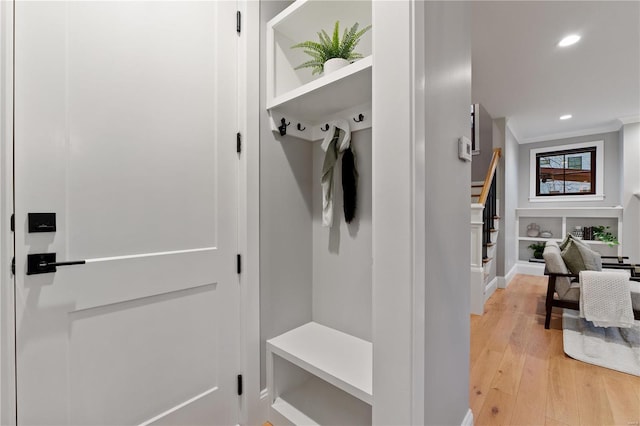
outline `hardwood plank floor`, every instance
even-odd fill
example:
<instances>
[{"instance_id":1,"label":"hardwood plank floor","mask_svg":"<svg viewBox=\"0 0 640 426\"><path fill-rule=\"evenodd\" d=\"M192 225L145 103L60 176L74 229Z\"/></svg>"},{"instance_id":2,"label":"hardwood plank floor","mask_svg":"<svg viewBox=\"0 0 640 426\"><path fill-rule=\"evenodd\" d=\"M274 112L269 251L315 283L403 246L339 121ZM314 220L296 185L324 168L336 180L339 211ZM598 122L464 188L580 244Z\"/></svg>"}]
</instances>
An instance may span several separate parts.
<instances>
[{"instance_id":1,"label":"hardwood plank floor","mask_svg":"<svg viewBox=\"0 0 640 426\"><path fill-rule=\"evenodd\" d=\"M476 425L603 425L607 424L640 425L640 377L630 375L580 362L565 355L563 351L561 309L554 310L549 331L544 329L546 278L518 274L506 290L498 289L486 303L484 316L471 316L470 403Z\"/></svg>"}]
</instances>

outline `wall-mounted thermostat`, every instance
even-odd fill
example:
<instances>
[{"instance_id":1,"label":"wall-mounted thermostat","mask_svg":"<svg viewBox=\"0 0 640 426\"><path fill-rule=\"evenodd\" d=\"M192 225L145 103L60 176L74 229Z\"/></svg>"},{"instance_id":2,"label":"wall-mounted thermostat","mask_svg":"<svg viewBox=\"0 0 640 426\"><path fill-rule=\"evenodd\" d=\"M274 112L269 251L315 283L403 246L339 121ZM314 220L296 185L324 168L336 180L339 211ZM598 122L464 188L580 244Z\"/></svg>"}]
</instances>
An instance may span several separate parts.
<instances>
[{"instance_id":1,"label":"wall-mounted thermostat","mask_svg":"<svg viewBox=\"0 0 640 426\"><path fill-rule=\"evenodd\" d=\"M460 159L467 161L472 161L472 149L471 142L468 138L463 136L459 138L458 143L458 154Z\"/></svg>"}]
</instances>

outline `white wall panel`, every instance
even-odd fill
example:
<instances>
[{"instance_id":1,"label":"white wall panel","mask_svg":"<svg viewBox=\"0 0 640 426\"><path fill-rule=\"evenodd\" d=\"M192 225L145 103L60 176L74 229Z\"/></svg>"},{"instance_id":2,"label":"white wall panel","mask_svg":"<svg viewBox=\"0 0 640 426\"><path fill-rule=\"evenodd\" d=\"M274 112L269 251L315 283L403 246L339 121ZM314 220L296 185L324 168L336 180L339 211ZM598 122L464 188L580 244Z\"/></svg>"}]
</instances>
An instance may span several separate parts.
<instances>
[{"instance_id":1,"label":"white wall panel","mask_svg":"<svg viewBox=\"0 0 640 426\"><path fill-rule=\"evenodd\" d=\"M371 129L352 133L352 146L355 153L359 177L356 216L350 225L345 223L343 209L343 195L341 181L341 160L337 164L335 174L334 222L331 228L322 227L322 195L320 181L324 155L319 142L314 143L313 192L313 320L327 326L337 329L371 342L372 278L372 256L371 252L372 230L371 194L372 190L371 139Z\"/></svg>"},{"instance_id":2,"label":"white wall panel","mask_svg":"<svg viewBox=\"0 0 640 426\"><path fill-rule=\"evenodd\" d=\"M426 223L425 338L426 349L425 366L425 379L424 424L461 424L469 409L469 373L467 368L469 360L469 317L470 295L468 284L470 280L470 233L469 229L470 211L469 207L471 172L470 164L457 158L457 141L460 136L470 137L468 114L471 97L471 5L467 2L425 2L425 28L426 120L425 124L426 142Z\"/></svg>"}]
</instances>

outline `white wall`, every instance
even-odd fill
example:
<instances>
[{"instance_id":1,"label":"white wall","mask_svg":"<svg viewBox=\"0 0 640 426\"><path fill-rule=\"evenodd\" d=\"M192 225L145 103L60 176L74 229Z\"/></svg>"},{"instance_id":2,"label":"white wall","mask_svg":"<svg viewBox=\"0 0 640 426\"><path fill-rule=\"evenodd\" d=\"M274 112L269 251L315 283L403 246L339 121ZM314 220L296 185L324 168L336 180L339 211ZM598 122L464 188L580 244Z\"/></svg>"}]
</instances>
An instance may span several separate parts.
<instances>
[{"instance_id":1,"label":"white wall","mask_svg":"<svg viewBox=\"0 0 640 426\"><path fill-rule=\"evenodd\" d=\"M372 130L373 144L372 162L373 166L372 207L373 233L372 237L373 255L373 371L373 425L398 425L419 424L421 419L413 420L413 382L422 382L421 377L416 377L412 362L413 328L412 234L413 147L411 106L413 85L412 77L412 3L405 1L374 1L372 11L373 22L372 41L374 48L372 76L373 91L372 114L374 126ZM422 407L422 401L416 401L416 412Z\"/></svg>"},{"instance_id":2,"label":"white wall","mask_svg":"<svg viewBox=\"0 0 640 426\"><path fill-rule=\"evenodd\" d=\"M515 212L518 200L518 157L519 145L509 127L505 118L494 119L493 141L495 148L502 148L502 155L498 168L498 197L500 201L499 215L500 219L500 228L497 249L496 273L497 277L505 277L511 270L516 262L515 243L516 245Z\"/></svg>"},{"instance_id":3,"label":"white wall","mask_svg":"<svg viewBox=\"0 0 640 426\"><path fill-rule=\"evenodd\" d=\"M313 291L313 320L317 322L371 342L372 304L372 214L371 209L372 197L371 128L352 133L352 147L356 156L356 167L359 175L357 191L357 205L356 216L350 225L344 222L341 162L340 158L335 170L334 225L330 228L322 227L322 194L320 182L324 154L318 141L313 143Z\"/></svg>"},{"instance_id":4,"label":"white wall","mask_svg":"<svg viewBox=\"0 0 640 426\"><path fill-rule=\"evenodd\" d=\"M425 164L426 220L425 339L426 347L425 372L425 413L424 424L454 425L461 424L469 408L469 363L470 261L470 211L469 207L471 166L457 158L457 138L470 135L468 111L471 100L471 8L469 2L425 2L425 24L426 118L425 125L426 137Z\"/></svg>"},{"instance_id":5,"label":"white wall","mask_svg":"<svg viewBox=\"0 0 640 426\"><path fill-rule=\"evenodd\" d=\"M266 387L265 340L310 321L312 313L312 182L312 144L289 136L282 137L271 131L265 106L265 73L261 72L260 88L260 282L261 388ZM292 2L286 1L261 2L261 35L265 34L265 23ZM265 40L262 36L260 53L262 70L265 64Z\"/></svg>"},{"instance_id":6,"label":"white wall","mask_svg":"<svg viewBox=\"0 0 640 426\"><path fill-rule=\"evenodd\" d=\"M473 155L471 179L474 182L484 181L487 172L490 165L493 154L493 120L491 116L481 104L477 104L477 110L475 114L476 118L475 126L478 127L480 153L476 155Z\"/></svg>"},{"instance_id":7,"label":"white wall","mask_svg":"<svg viewBox=\"0 0 640 426\"><path fill-rule=\"evenodd\" d=\"M607 133L562 139L520 145L518 160L518 208L568 207L596 207L615 206L620 204L620 185L619 174L622 167L619 154L620 145L618 132ZM530 179L530 149L543 148L585 142L597 141L604 140L604 200L600 201L548 202L529 202L530 193L529 189Z\"/></svg>"},{"instance_id":8,"label":"white wall","mask_svg":"<svg viewBox=\"0 0 640 426\"><path fill-rule=\"evenodd\" d=\"M623 251L625 255L629 256L632 262L640 262L640 200L632 194L640 191L640 123L633 123L631 124L625 124L620 131L621 135L620 139L621 143L623 176L622 197L621 203L624 208L623 219Z\"/></svg>"},{"instance_id":9,"label":"white wall","mask_svg":"<svg viewBox=\"0 0 640 426\"><path fill-rule=\"evenodd\" d=\"M505 239L507 235L507 230L505 224L505 151L506 151L505 144L506 122L506 118L500 118L492 120L493 128L492 140L493 148L499 148L503 151L496 171L497 187L497 197L500 201L497 213L501 218L499 225L500 228L497 241L495 265L496 276L500 277L504 277L505 273Z\"/></svg>"},{"instance_id":10,"label":"white wall","mask_svg":"<svg viewBox=\"0 0 640 426\"><path fill-rule=\"evenodd\" d=\"M508 274L516 264L517 260L516 243L516 221L515 210L518 206L518 187L519 183L518 168L518 162L520 146L517 140L509 127L507 122L505 128L505 146L502 163L504 170L504 195L501 204L504 212L501 215L501 220L504 230L504 243L503 247L504 253L504 274Z\"/></svg>"}]
</instances>

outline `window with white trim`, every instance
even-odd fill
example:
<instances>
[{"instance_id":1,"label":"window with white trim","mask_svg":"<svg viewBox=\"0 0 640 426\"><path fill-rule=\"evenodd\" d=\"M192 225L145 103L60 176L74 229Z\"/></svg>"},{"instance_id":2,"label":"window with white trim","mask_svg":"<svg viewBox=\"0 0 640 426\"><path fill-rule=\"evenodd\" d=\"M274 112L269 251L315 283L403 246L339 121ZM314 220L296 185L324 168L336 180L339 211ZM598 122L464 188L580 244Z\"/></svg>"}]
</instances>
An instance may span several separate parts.
<instances>
[{"instance_id":1,"label":"window with white trim","mask_svg":"<svg viewBox=\"0 0 640 426\"><path fill-rule=\"evenodd\" d=\"M538 202L551 201L591 201L604 199L603 188L603 141L592 142L533 149L530 153L531 160L530 179L530 201Z\"/></svg>"}]
</instances>

